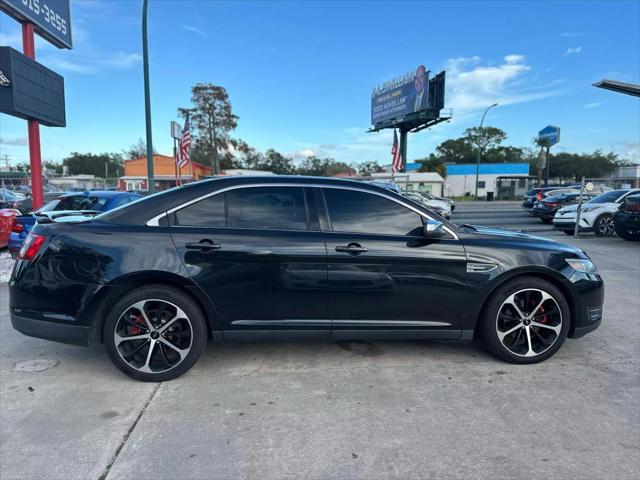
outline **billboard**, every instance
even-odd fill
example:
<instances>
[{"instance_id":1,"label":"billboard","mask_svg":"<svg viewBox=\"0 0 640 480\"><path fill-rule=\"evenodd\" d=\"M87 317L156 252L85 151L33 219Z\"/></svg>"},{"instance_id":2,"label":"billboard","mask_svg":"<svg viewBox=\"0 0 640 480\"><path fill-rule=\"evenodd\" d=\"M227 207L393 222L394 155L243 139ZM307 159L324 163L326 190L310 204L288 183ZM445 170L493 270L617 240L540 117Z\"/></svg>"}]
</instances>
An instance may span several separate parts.
<instances>
[{"instance_id":1,"label":"billboard","mask_svg":"<svg viewBox=\"0 0 640 480\"><path fill-rule=\"evenodd\" d=\"M0 85L0 112L25 119L34 119L47 126L66 126L64 83L63 77L10 47L0 47L0 70L3 80Z\"/></svg>"},{"instance_id":2,"label":"billboard","mask_svg":"<svg viewBox=\"0 0 640 480\"><path fill-rule=\"evenodd\" d=\"M419 65L416 70L408 73L375 88L372 93L371 102L371 123L375 125L384 121L422 111L428 109L428 93L429 83L428 78L429 72L425 69L424 65Z\"/></svg>"},{"instance_id":3,"label":"billboard","mask_svg":"<svg viewBox=\"0 0 640 480\"><path fill-rule=\"evenodd\" d=\"M34 24L35 30L38 34L54 45L60 48L72 49L70 6L70 0L0 0L0 9L15 19L21 22L29 22Z\"/></svg>"}]
</instances>

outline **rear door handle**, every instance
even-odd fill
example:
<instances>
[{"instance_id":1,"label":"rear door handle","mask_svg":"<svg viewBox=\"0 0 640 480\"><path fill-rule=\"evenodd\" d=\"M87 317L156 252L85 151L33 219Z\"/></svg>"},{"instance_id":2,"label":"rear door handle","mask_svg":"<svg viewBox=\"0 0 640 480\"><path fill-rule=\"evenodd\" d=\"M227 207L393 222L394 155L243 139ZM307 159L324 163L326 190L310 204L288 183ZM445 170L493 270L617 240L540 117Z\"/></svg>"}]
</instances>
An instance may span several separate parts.
<instances>
[{"instance_id":1,"label":"rear door handle","mask_svg":"<svg viewBox=\"0 0 640 480\"><path fill-rule=\"evenodd\" d=\"M355 256L368 251L367 247L364 247L357 243L351 243L345 246L336 246L335 248L336 252L347 253Z\"/></svg>"},{"instance_id":2,"label":"rear door handle","mask_svg":"<svg viewBox=\"0 0 640 480\"><path fill-rule=\"evenodd\" d=\"M199 250L203 253L210 253L222 247L222 245L215 242L209 239L204 239L199 242L190 242L185 244L186 249L193 250Z\"/></svg>"}]
</instances>

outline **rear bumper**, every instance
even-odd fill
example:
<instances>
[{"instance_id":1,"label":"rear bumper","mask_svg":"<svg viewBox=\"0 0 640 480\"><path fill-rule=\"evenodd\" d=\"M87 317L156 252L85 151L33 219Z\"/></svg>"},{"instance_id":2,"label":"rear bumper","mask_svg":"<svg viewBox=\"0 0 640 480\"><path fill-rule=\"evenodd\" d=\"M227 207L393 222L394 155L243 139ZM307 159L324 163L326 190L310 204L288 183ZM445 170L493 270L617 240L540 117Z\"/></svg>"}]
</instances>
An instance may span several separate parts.
<instances>
[{"instance_id":1,"label":"rear bumper","mask_svg":"<svg viewBox=\"0 0 640 480\"><path fill-rule=\"evenodd\" d=\"M22 314L21 315L11 312L10 315L13 328L18 331L28 336L70 344L84 346L88 346L89 342L90 327L86 326L65 324L46 320L31 318Z\"/></svg>"}]
</instances>

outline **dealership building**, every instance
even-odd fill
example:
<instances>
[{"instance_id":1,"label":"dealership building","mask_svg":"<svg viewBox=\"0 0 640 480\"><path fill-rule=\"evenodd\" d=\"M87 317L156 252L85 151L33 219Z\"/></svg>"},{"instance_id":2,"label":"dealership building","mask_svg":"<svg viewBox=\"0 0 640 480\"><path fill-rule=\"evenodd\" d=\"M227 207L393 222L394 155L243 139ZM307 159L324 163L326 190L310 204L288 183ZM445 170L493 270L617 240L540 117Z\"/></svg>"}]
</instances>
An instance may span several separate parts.
<instances>
[{"instance_id":1,"label":"dealership building","mask_svg":"<svg viewBox=\"0 0 640 480\"><path fill-rule=\"evenodd\" d=\"M372 173L370 178L383 181L393 181L403 190L412 191L429 192L437 196L442 196L444 192L444 187L445 181L443 177L435 172L420 172L418 171L423 164L415 162L409 162L406 166L406 173L391 173L391 165L384 166L386 172Z\"/></svg>"},{"instance_id":2,"label":"dealership building","mask_svg":"<svg viewBox=\"0 0 640 480\"><path fill-rule=\"evenodd\" d=\"M520 198L528 189L533 177L529 175L529 163L482 163L480 167L478 179L478 197L492 197L499 200ZM447 176L444 186L444 196L473 196L475 193L476 163L467 164L446 164Z\"/></svg>"}]
</instances>

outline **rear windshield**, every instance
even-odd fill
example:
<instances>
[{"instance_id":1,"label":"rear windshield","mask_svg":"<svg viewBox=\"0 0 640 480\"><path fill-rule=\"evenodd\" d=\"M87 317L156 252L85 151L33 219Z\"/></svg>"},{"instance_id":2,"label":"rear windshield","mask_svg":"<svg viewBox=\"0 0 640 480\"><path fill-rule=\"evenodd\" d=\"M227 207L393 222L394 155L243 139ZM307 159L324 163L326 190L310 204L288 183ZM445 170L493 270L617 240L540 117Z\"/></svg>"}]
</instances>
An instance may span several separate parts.
<instances>
[{"instance_id":1,"label":"rear windshield","mask_svg":"<svg viewBox=\"0 0 640 480\"><path fill-rule=\"evenodd\" d=\"M70 196L57 199L58 203L49 210L42 210L45 211L81 210L102 211L108 201L109 198L84 195L79 195L77 196ZM49 203L49 205L53 203L54 201Z\"/></svg>"}]
</instances>

